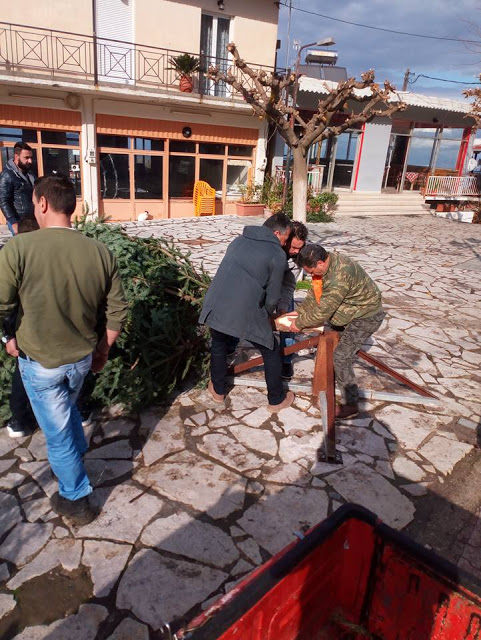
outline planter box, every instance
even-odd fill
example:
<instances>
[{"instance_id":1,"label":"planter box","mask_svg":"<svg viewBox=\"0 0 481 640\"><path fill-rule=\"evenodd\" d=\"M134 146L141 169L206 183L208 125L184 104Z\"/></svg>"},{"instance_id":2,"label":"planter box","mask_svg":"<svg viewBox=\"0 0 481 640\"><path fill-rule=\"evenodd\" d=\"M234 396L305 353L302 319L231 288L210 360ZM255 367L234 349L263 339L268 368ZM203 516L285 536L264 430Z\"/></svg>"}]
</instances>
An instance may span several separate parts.
<instances>
[{"instance_id":1,"label":"planter box","mask_svg":"<svg viewBox=\"0 0 481 640\"><path fill-rule=\"evenodd\" d=\"M264 208L265 208L264 204L256 203L252 204L240 203L236 203L236 211L237 215L242 216L264 216Z\"/></svg>"}]
</instances>

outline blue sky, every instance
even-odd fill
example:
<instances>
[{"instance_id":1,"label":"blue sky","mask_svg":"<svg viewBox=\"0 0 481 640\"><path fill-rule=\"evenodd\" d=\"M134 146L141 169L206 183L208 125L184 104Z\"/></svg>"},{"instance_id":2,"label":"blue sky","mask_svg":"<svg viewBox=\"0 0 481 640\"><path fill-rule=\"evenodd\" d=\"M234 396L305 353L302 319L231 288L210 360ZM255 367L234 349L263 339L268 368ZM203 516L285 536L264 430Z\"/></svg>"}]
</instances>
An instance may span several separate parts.
<instances>
[{"instance_id":1,"label":"blue sky","mask_svg":"<svg viewBox=\"0 0 481 640\"><path fill-rule=\"evenodd\" d=\"M294 39L304 44L332 35L336 42L334 49L339 53L338 65L347 67L348 75L358 77L362 71L375 68L377 81L388 79L401 90L405 70L408 66L412 72L435 77L475 83L481 70L481 0L365 0L292 0L293 6L335 18L379 27L414 33L479 41L478 45L403 36L359 27L304 13L293 8L291 16L289 63L294 64L296 53L292 46ZM464 86L420 77L408 88L412 92L463 99L461 92ZM282 42L282 47L278 54L278 65L284 67L286 60L288 9L280 4L278 37ZM280 0L285 5L290 0Z\"/></svg>"}]
</instances>

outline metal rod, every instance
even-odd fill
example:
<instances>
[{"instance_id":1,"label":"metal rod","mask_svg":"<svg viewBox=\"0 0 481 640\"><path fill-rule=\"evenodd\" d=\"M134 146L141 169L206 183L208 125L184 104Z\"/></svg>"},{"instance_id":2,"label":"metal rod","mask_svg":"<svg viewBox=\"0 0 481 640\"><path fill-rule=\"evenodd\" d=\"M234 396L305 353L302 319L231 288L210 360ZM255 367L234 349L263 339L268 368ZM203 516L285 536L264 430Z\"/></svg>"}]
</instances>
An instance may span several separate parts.
<instances>
[{"instance_id":1,"label":"metal rod","mask_svg":"<svg viewBox=\"0 0 481 640\"><path fill-rule=\"evenodd\" d=\"M97 39L97 27L96 4L96 0L92 0L92 9L93 31L93 61L94 81L94 85L98 87L98 79L99 81L98 72L98 62Z\"/></svg>"}]
</instances>

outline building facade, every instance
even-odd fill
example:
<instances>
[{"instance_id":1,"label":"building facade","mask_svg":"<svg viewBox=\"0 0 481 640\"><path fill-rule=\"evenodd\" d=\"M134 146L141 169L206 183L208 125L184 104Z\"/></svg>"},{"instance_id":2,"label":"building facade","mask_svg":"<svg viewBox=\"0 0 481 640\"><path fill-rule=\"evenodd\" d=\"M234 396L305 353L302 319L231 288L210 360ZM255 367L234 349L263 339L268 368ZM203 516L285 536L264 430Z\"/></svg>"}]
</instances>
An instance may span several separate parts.
<instances>
[{"instance_id":1,"label":"building facade","mask_svg":"<svg viewBox=\"0 0 481 640\"><path fill-rule=\"evenodd\" d=\"M77 214L84 208L116 220L133 220L146 211L155 218L193 216L192 192L196 180L204 180L216 189L217 213L233 213L239 189L250 178L262 181L265 164L267 128L265 122L252 117L251 108L229 86L212 83L201 70L193 75L193 92L180 91L180 74L172 68L172 58L187 53L197 57L204 71L210 64L238 75L225 46L234 40L242 56L255 68L270 71L275 66L278 8L271 0L158 0L154 3L141 0L52 0L24 6L9 2L2 10L0 29L0 170L12 155L14 142L25 141L34 148L35 172L40 175L56 172L68 175L75 183L78 199Z\"/></svg>"}]
</instances>

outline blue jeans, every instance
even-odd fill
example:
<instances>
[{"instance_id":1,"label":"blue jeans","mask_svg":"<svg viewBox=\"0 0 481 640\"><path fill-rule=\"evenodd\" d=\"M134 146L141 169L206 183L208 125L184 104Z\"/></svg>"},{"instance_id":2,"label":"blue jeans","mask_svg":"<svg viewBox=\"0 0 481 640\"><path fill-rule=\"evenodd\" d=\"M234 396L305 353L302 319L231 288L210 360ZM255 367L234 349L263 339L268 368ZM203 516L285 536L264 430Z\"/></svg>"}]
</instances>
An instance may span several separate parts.
<instances>
[{"instance_id":1,"label":"blue jeans","mask_svg":"<svg viewBox=\"0 0 481 640\"><path fill-rule=\"evenodd\" d=\"M14 236L16 235L13 229L12 224L8 221L7 220L7 225L10 232L12 236Z\"/></svg>"},{"instance_id":2,"label":"blue jeans","mask_svg":"<svg viewBox=\"0 0 481 640\"><path fill-rule=\"evenodd\" d=\"M87 444L82 426L82 420L76 405L76 401L86 375L91 367L92 355L89 355L75 363L63 365L53 369L47 369L27 356L18 359L21 376L36 419L46 438L48 459L59 483L59 494L69 500L77 500L91 493L92 489L86 473L82 458L87 449Z\"/></svg>"},{"instance_id":3,"label":"blue jeans","mask_svg":"<svg viewBox=\"0 0 481 640\"><path fill-rule=\"evenodd\" d=\"M280 346L281 350L294 344L295 344L294 334L291 332L280 332ZM285 364L290 364L292 361L292 354L287 355L282 355L282 362ZM292 298L289 304L287 312L292 312L294 309L294 299Z\"/></svg>"}]
</instances>

